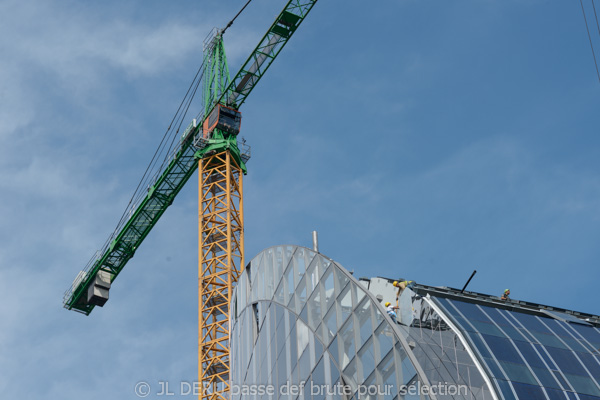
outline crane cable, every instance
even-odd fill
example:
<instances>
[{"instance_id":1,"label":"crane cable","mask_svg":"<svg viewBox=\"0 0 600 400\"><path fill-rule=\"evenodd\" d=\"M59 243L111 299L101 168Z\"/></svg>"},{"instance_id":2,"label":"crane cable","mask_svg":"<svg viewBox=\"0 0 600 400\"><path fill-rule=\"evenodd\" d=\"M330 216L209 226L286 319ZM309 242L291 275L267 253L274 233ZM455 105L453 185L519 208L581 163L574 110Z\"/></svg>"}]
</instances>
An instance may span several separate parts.
<instances>
[{"instance_id":1,"label":"crane cable","mask_svg":"<svg viewBox=\"0 0 600 400\"><path fill-rule=\"evenodd\" d=\"M113 233L106 244L110 242L127 218L128 213L132 211L136 206L139 199L144 196L144 192L140 190L152 179L151 172L158 162L159 154L163 152L170 132L172 134L172 138L167 150L164 155L160 168L162 170L172 153L176 139L198 89L203 77L204 73L205 64L203 60L184 96L178 108L162 138L152 158L129 201L127 206L120 219ZM222 35L229 28L250 3L253 0L248 0L236 15L230 20L221 33ZM177 128L173 134L172 127L177 124ZM185 107L185 111L181 110Z\"/></svg>"},{"instance_id":2,"label":"crane cable","mask_svg":"<svg viewBox=\"0 0 600 400\"><path fill-rule=\"evenodd\" d=\"M147 167L134 192L130 199L128 204L119 221L115 230L115 232L119 229L121 225L126 219L129 210L136 204L141 192L140 189L147 183L150 176L149 172L151 171L158 161L158 157L165 145L165 141L172 132L173 125L177 120L179 115L181 121L185 116L181 111L187 100L188 104L186 110L186 112L193 97L190 93L194 87L194 89L192 93L195 94L195 90L194 86L197 88L203 74L204 68L204 61L198 69L187 91L169 125L150 162ZM180 122L177 130L173 136L176 137L181 125ZM168 158L170 152L167 152L166 157Z\"/></svg>"},{"instance_id":3,"label":"crane cable","mask_svg":"<svg viewBox=\"0 0 600 400\"><path fill-rule=\"evenodd\" d=\"M600 82L600 71L599 71L597 62L591 37L588 25L584 7L583 6L582 0L580 0L580 3L584 19L588 37L590 44L593 57L597 74L599 82ZM592 5L594 5L594 0L592 0ZM594 7L594 12L596 16L595 9L595 5ZM598 24L597 15L596 17L596 21ZM600 26L599 28L599 34L600 32Z\"/></svg>"},{"instance_id":4,"label":"crane cable","mask_svg":"<svg viewBox=\"0 0 600 400\"><path fill-rule=\"evenodd\" d=\"M202 80L204 73L204 69L199 79L197 80L194 88L192 93L187 102L186 106L185 111L182 115L182 118L180 118L178 127L175 136L174 134L169 145L169 149L165 155L163 162L160 167L160 170L163 170L164 166L169 162L169 156L174 148L175 140L178 136L177 132L179 132L191 105L194 98Z\"/></svg>"},{"instance_id":5,"label":"crane cable","mask_svg":"<svg viewBox=\"0 0 600 400\"><path fill-rule=\"evenodd\" d=\"M224 34L226 30L230 27L237 18L244 10L249 4L252 0L248 0L244 6L241 9L234 17L226 26L222 31L221 34Z\"/></svg>"}]
</instances>

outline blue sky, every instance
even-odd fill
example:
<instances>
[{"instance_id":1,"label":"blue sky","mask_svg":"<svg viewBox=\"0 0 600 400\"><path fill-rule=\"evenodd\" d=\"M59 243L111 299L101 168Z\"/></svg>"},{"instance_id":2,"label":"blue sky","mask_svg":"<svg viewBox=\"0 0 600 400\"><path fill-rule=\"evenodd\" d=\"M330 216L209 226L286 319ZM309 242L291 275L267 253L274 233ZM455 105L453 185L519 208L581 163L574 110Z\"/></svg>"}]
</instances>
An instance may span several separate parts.
<instances>
[{"instance_id":1,"label":"blue sky","mask_svg":"<svg viewBox=\"0 0 600 400\"><path fill-rule=\"evenodd\" d=\"M509 286L515 298L598 314L600 211L600 90L579 2L542 0L466 0L444 1L388 0L370 2L321 0L244 105L242 134L253 148L245 181L246 259L274 244L310 245L310 231L319 230L321 251L360 276L403 277L427 284L461 287L474 269L479 270L469 289L498 295ZM213 26L222 26L239 10L243 1L18 1L0 1L0 221L0 319L0 391L7 398L136 398L132 389L137 381L195 380L197 367L197 177L193 177L113 285L110 302L87 317L63 310L60 296L112 231L200 63L203 39ZM225 36L231 72L235 72L283 6L283 1L255 0ZM585 1L597 55L600 44L589 1Z\"/></svg>"}]
</instances>

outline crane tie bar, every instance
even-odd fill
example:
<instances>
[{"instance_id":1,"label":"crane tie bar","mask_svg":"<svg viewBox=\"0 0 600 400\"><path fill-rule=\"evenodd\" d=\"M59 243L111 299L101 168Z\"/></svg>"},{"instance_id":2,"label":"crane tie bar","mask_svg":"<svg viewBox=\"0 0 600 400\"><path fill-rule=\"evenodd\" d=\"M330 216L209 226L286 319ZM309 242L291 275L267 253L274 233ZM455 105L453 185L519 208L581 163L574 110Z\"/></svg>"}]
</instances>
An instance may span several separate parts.
<instances>
[{"instance_id":1,"label":"crane tie bar","mask_svg":"<svg viewBox=\"0 0 600 400\"><path fill-rule=\"evenodd\" d=\"M223 34L233 23L237 18L244 10L249 4L252 0L248 0L244 6L242 8L234 17L226 26L223 30L222 33Z\"/></svg>"}]
</instances>

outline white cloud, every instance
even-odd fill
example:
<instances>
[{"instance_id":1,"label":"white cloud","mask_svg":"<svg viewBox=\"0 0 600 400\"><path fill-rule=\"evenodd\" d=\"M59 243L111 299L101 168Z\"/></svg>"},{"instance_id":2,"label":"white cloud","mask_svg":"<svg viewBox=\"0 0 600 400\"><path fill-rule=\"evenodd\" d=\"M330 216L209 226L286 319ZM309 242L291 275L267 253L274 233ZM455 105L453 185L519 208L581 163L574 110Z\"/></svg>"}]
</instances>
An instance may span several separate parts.
<instances>
[{"instance_id":1,"label":"white cloud","mask_svg":"<svg viewBox=\"0 0 600 400\"><path fill-rule=\"evenodd\" d=\"M9 2L2 7L5 13L10 13L14 16L1 28L4 34L1 44L4 50L9 50L17 62L28 62L30 67L38 67L44 70L51 71L65 78L71 78L110 66L126 70L130 75L155 73L165 68L172 68L194 51L200 51L198 39L207 29L200 24L177 21L167 21L157 26L147 23L119 18L111 20L93 18L94 9L71 8L69 4L57 2L39 2L35 3Z\"/></svg>"}]
</instances>

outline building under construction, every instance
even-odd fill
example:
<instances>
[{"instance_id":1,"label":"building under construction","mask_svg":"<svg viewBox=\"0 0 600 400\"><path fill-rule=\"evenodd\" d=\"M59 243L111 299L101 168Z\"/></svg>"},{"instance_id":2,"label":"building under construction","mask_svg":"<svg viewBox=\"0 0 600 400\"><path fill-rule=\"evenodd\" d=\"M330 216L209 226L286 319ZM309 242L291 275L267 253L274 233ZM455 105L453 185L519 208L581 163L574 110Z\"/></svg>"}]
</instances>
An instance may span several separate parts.
<instances>
[{"instance_id":1,"label":"building under construction","mask_svg":"<svg viewBox=\"0 0 600 400\"><path fill-rule=\"evenodd\" d=\"M244 254L243 181L251 151L243 139L238 141L242 121L241 107L318 0L289 0L232 79L230 75L222 37L250 1L223 29L216 29L205 39L203 61L116 228L75 279L64 294L63 307L87 315L106 304L111 286L194 172L198 170L198 378L201 399L220 400L251 398L303 400L338 399L561 399L600 400L600 319L595 316L443 288L403 283L381 277L357 280L339 264L314 250L293 246L273 247L262 252L247 264ZM195 118L188 118L187 112L201 84L202 106ZM395 314L388 314L386 302Z\"/></svg>"},{"instance_id":2,"label":"building under construction","mask_svg":"<svg viewBox=\"0 0 600 400\"><path fill-rule=\"evenodd\" d=\"M417 284L394 285L394 280L380 277L357 279L337 262L314 250L296 246L279 246L265 249L251 261L241 275L233 297L231 316L231 399L259 398L270 399L503 399L508 400L563 399L600 400L600 317L521 301L503 300L497 297L443 287L434 287ZM384 306L388 302L398 306L396 323Z\"/></svg>"}]
</instances>

